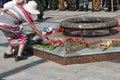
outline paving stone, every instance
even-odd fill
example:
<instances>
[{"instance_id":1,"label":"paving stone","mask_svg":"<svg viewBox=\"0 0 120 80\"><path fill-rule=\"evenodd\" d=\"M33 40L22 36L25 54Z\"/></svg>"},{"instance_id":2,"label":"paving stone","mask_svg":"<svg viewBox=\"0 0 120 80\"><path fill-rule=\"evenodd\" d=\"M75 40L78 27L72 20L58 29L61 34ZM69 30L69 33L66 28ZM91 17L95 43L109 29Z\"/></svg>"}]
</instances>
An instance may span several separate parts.
<instances>
[{"instance_id":1,"label":"paving stone","mask_svg":"<svg viewBox=\"0 0 120 80\"><path fill-rule=\"evenodd\" d=\"M81 64L68 65L64 66L53 62L51 61L45 60L41 58L34 56L29 57L28 59L24 61L16 62L15 63L14 58L8 59L3 59L3 54L6 50L8 44L6 39L2 33L1 31L0 34L0 71L0 79L3 80L120 80L120 69L119 71L120 65L120 61L107 61L91 63ZM120 19L115 16L120 16L120 11L115 12L111 12L107 13L103 11L99 12L92 12L90 11L86 12L82 12L74 11L76 12L66 11L62 12L58 11L46 11L44 17L46 20L42 23L36 23L37 28L40 29L39 27L41 27L49 25L54 25L58 26L59 25L55 23L59 23L62 20L66 19L70 17L74 17L89 16L96 16L115 17L119 20ZM26 23L25 25L25 29L27 32L31 32L32 31L30 27Z\"/></svg>"}]
</instances>

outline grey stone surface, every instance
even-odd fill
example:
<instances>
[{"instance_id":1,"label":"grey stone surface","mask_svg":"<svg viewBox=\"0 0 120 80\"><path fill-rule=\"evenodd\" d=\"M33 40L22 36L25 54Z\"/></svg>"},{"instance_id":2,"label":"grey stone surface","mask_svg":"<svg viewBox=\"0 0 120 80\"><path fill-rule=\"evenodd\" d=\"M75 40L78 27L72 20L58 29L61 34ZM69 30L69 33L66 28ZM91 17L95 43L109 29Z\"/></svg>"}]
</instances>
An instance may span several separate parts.
<instances>
[{"instance_id":1,"label":"grey stone surface","mask_svg":"<svg viewBox=\"0 0 120 80\"><path fill-rule=\"evenodd\" d=\"M45 60L41 58L34 56L29 57L28 59L23 61L17 62L15 62L14 58L8 59L3 59L3 54L6 50L8 45L7 40L1 31L0 32L0 69L0 80L120 80L120 61L105 61L92 63L80 64L67 65L65 66L55 63L51 61ZM60 21L70 17L85 16L90 16L115 17L119 20L120 12L119 10L115 12L103 12L105 11L97 12L92 12L90 11L86 12L82 12L74 11L76 12L68 11L59 11L55 10L57 11L46 11L44 17L45 20L44 23L36 23L36 25L38 29L41 27L48 25L54 25L59 26L55 23L57 22L59 23ZM30 27L26 24L23 25L25 25L25 29L27 32L31 32L32 31Z\"/></svg>"}]
</instances>

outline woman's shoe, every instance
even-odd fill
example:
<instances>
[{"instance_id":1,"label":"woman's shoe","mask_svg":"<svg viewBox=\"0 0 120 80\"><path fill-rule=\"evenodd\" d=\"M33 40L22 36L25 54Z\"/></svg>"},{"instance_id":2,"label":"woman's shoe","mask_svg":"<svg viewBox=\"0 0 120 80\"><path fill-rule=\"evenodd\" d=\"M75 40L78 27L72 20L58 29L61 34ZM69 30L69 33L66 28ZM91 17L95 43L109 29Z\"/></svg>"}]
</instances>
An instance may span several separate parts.
<instances>
[{"instance_id":1,"label":"woman's shoe","mask_svg":"<svg viewBox=\"0 0 120 80\"><path fill-rule=\"evenodd\" d=\"M14 54L10 54L4 53L4 56L2 57L6 58L10 58L14 57Z\"/></svg>"},{"instance_id":2,"label":"woman's shoe","mask_svg":"<svg viewBox=\"0 0 120 80\"><path fill-rule=\"evenodd\" d=\"M16 62L23 60L26 60L27 58L27 56L16 56L15 59Z\"/></svg>"}]
</instances>

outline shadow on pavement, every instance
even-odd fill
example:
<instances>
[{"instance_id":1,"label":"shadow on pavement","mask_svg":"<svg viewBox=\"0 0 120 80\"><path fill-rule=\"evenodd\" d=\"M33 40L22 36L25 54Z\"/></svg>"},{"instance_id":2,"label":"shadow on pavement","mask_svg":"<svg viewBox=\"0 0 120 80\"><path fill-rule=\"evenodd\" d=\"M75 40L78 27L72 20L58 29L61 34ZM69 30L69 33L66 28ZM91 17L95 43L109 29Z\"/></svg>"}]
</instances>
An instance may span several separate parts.
<instances>
[{"instance_id":1,"label":"shadow on pavement","mask_svg":"<svg viewBox=\"0 0 120 80\"><path fill-rule=\"evenodd\" d=\"M120 63L120 60L114 60L112 61L109 62Z\"/></svg>"},{"instance_id":2,"label":"shadow on pavement","mask_svg":"<svg viewBox=\"0 0 120 80\"><path fill-rule=\"evenodd\" d=\"M44 18L44 20L48 20L52 18L53 17L48 17Z\"/></svg>"},{"instance_id":3,"label":"shadow on pavement","mask_svg":"<svg viewBox=\"0 0 120 80\"><path fill-rule=\"evenodd\" d=\"M17 73L32 67L40 64L43 63L47 62L47 60L42 59L40 60L39 60L32 62L20 67L14 69L0 74L0 80L5 80L2 78L4 78Z\"/></svg>"}]
</instances>

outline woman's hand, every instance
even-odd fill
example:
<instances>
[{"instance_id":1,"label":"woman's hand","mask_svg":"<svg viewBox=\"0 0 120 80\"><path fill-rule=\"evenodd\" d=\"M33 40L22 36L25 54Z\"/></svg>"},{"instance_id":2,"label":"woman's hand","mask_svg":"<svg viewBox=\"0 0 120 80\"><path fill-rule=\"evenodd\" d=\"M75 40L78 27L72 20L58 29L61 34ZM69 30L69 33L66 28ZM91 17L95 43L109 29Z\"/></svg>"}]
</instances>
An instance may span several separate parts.
<instances>
[{"instance_id":1,"label":"woman's hand","mask_svg":"<svg viewBox=\"0 0 120 80\"><path fill-rule=\"evenodd\" d=\"M40 39L41 37L45 45L46 44L50 44L50 41L47 36L43 36L41 31L40 31L37 29L36 28L35 24L31 24L31 27L35 33L39 36L40 36Z\"/></svg>"},{"instance_id":2,"label":"woman's hand","mask_svg":"<svg viewBox=\"0 0 120 80\"><path fill-rule=\"evenodd\" d=\"M50 39L49 41L48 37L43 37L42 39L45 44L50 44Z\"/></svg>"},{"instance_id":3,"label":"woman's hand","mask_svg":"<svg viewBox=\"0 0 120 80\"><path fill-rule=\"evenodd\" d=\"M9 8L2 8L2 12L5 12L9 10Z\"/></svg>"}]
</instances>

